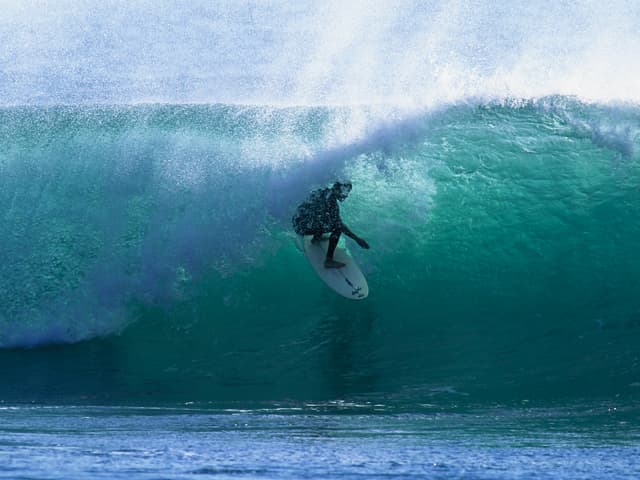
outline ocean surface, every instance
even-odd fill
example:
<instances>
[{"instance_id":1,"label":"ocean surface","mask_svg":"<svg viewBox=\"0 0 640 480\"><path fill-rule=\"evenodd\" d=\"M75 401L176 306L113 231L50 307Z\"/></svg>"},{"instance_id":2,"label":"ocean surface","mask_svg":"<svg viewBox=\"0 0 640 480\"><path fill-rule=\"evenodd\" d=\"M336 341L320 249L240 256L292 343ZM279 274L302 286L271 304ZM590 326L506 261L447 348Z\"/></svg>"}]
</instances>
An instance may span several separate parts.
<instances>
[{"instance_id":1,"label":"ocean surface","mask_svg":"<svg viewBox=\"0 0 640 480\"><path fill-rule=\"evenodd\" d=\"M373 7L367 2L192 2L177 9L172 2L123 4L65 0L58 2L6 2L0 24L0 478L616 478L638 478L640 418L640 73L638 69L640 8L634 2L592 3L518 2L497 8L492 2L388 1ZM372 246L369 251L342 240L369 279L370 297L357 303L337 296L318 279L295 245L290 216L309 192L337 179L350 179L354 189L341 206L343 221Z\"/></svg>"},{"instance_id":2,"label":"ocean surface","mask_svg":"<svg viewBox=\"0 0 640 480\"><path fill-rule=\"evenodd\" d=\"M217 411L194 408L164 409L109 407L13 407L0 409L0 478L208 479L364 479L371 478L416 479L588 479L593 478L636 479L640 473L638 462L640 430L627 424L638 412L616 411L603 405L586 408L575 406L565 410L508 409L503 406L464 413L446 413L432 410L427 413L389 414L358 412L356 406L314 405L289 410L285 408Z\"/></svg>"}]
</instances>

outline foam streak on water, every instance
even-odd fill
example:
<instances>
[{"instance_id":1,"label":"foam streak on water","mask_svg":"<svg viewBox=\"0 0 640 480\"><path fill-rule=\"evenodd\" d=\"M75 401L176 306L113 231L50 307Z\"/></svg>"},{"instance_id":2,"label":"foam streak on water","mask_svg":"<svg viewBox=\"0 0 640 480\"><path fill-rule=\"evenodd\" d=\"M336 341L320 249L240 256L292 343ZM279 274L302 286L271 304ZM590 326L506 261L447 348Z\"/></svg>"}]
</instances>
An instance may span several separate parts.
<instances>
[{"instance_id":1,"label":"foam streak on water","mask_svg":"<svg viewBox=\"0 0 640 480\"><path fill-rule=\"evenodd\" d=\"M623 422L631 412L613 413L600 405L577 423L575 414L569 411L539 410L511 411L507 409L485 410L466 414L356 415L280 412L208 412L196 409L155 410L149 409L56 407L52 408L0 408L2 440L0 444L0 478L34 477L75 479L79 478L144 479L149 478L192 479L212 476L233 479L334 478L347 479L384 477L398 479L432 478L507 479L561 478L566 479L598 478L617 479L637 479L638 432Z\"/></svg>"}]
</instances>

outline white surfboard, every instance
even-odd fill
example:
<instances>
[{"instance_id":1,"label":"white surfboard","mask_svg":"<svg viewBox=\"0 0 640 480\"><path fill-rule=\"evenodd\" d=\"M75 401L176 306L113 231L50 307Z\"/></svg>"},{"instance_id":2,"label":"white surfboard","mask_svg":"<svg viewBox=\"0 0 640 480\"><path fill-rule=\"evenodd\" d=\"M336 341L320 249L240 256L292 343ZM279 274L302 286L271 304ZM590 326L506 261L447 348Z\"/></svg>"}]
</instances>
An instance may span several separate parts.
<instances>
[{"instance_id":1,"label":"white surfboard","mask_svg":"<svg viewBox=\"0 0 640 480\"><path fill-rule=\"evenodd\" d=\"M324 263L329 242L328 239L315 244L311 242L312 236L305 236L301 246L302 251L317 274L329 287L339 294L347 298L358 300L365 299L368 295L369 291L367 282L363 274L354 260L343 247L338 246L334 253L333 259L346 265L340 268L325 268Z\"/></svg>"}]
</instances>

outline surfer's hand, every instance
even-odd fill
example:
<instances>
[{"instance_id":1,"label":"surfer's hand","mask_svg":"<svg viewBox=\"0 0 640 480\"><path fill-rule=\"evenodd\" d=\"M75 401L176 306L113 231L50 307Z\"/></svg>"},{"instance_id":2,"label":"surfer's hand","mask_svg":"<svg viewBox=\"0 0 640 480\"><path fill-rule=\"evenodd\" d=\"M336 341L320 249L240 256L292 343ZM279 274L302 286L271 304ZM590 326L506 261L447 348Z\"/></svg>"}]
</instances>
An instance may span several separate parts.
<instances>
[{"instance_id":1,"label":"surfer's hand","mask_svg":"<svg viewBox=\"0 0 640 480\"><path fill-rule=\"evenodd\" d=\"M370 247L368 243L363 239L361 238L357 238L356 242L357 242L359 246L365 249L369 249Z\"/></svg>"}]
</instances>

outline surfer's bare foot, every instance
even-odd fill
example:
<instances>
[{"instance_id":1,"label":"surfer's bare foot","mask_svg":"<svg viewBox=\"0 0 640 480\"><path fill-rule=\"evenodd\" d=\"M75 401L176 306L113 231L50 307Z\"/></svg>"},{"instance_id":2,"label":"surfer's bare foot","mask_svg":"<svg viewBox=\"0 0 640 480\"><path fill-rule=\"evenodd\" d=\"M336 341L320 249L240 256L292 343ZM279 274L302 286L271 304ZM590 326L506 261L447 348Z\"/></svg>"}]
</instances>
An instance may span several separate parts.
<instances>
[{"instance_id":1,"label":"surfer's bare foot","mask_svg":"<svg viewBox=\"0 0 640 480\"><path fill-rule=\"evenodd\" d=\"M345 266L347 264L340 262L336 261L332 259L326 259L324 263L325 268L340 268Z\"/></svg>"}]
</instances>

